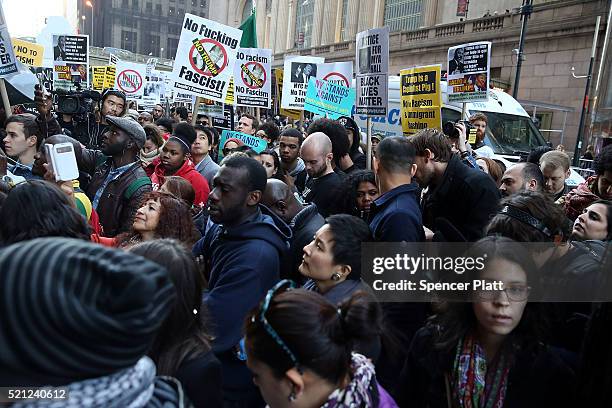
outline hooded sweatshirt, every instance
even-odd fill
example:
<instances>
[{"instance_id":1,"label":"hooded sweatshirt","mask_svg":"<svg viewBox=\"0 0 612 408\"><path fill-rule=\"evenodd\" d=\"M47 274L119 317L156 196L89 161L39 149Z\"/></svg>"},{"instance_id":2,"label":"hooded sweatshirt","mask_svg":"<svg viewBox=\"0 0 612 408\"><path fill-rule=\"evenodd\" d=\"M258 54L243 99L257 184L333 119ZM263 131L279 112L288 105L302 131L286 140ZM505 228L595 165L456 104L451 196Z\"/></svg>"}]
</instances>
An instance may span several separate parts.
<instances>
[{"instance_id":1,"label":"hooded sweatshirt","mask_svg":"<svg viewBox=\"0 0 612 408\"><path fill-rule=\"evenodd\" d=\"M186 160L183 164L173 175L183 178L190 182L195 192L194 206L203 206L206 204L210 191L208 183L204 177L196 170L191 160ZM158 158L153 161L154 167L153 173L150 176L153 186L153 190L158 190L165 181L166 174L165 176L166 169L161 163L161 159Z\"/></svg>"}]
</instances>

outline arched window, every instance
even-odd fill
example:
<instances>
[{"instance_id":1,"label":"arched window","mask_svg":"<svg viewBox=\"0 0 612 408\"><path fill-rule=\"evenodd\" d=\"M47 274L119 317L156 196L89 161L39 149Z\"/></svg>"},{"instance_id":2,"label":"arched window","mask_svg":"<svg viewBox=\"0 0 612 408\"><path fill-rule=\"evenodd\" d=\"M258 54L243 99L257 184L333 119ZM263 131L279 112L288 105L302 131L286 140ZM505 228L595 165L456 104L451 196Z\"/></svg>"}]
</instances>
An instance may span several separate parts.
<instances>
[{"instance_id":1,"label":"arched window","mask_svg":"<svg viewBox=\"0 0 612 408\"><path fill-rule=\"evenodd\" d=\"M296 20L295 43L297 48L309 48L311 45L314 8L315 0L297 0Z\"/></svg>"},{"instance_id":2,"label":"arched window","mask_svg":"<svg viewBox=\"0 0 612 408\"><path fill-rule=\"evenodd\" d=\"M397 31L416 30L422 25L423 17L423 0L386 0L385 4L384 25L389 26L390 31Z\"/></svg>"}]
</instances>

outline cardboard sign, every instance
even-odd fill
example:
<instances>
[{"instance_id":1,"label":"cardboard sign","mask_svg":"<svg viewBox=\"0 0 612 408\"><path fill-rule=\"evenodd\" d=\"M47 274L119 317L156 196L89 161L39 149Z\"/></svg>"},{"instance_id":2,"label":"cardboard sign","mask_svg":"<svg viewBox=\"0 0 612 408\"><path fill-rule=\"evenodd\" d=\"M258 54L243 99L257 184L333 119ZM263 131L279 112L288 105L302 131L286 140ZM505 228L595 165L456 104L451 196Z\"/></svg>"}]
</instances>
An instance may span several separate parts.
<instances>
[{"instance_id":1,"label":"cardboard sign","mask_svg":"<svg viewBox=\"0 0 612 408\"><path fill-rule=\"evenodd\" d=\"M230 105L234 105L235 103L234 80L233 75L230 79L230 80L229 84L224 103Z\"/></svg>"},{"instance_id":2,"label":"cardboard sign","mask_svg":"<svg viewBox=\"0 0 612 408\"><path fill-rule=\"evenodd\" d=\"M45 88L48 92L53 92L53 68L45 67L29 67L30 71L35 74L42 83Z\"/></svg>"},{"instance_id":3,"label":"cardboard sign","mask_svg":"<svg viewBox=\"0 0 612 408\"><path fill-rule=\"evenodd\" d=\"M241 140L245 145L251 148L256 152L259 153L267 148L267 142L260 138L256 137L252 135L248 135L240 132L227 130L223 130L220 137L219 146L219 154L218 159L220 163L223 157L223 147L226 143L227 139L234 138Z\"/></svg>"},{"instance_id":4,"label":"cardboard sign","mask_svg":"<svg viewBox=\"0 0 612 408\"><path fill-rule=\"evenodd\" d=\"M355 99L355 93L354 89L339 85L323 80L311 78L308 87L304 106L306 110L324 116L335 119L341 116L351 116L352 111Z\"/></svg>"},{"instance_id":5,"label":"cardboard sign","mask_svg":"<svg viewBox=\"0 0 612 408\"><path fill-rule=\"evenodd\" d=\"M109 65L115 65L119 62L119 58L115 55L111 53L110 55L109 53Z\"/></svg>"},{"instance_id":6,"label":"cardboard sign","mask_svg":"<svg viewBox=\"0 0 612 408\"><path fill-rule=\"evenodd\" d=\"M94 90L101 91L104 89L104 82L106 74L106 66L95 66L93 67L92 68L92 87Z\"/></svg>"},{"instance_id":7,"label":"cardboard sign","mask_svg":"<svg viewBox=\"0 0 612 408\"><path fill-rule=\"evenodd\" d=\"M327 81L327 82L349 88L352 88L353 68L353 63L349 61L345 62L338 62L317 64L317 74L316 78Z\"/></svg>"},{"instance_id":8,"label":"cardboard sign","mask_svg":"<svg viewBox=\"0 0 612 408\"><path fill-rule=\"evenodd\" d=\"M164 99L166 91L165 88L165 79L160 71L152 71L151 74L146 77L143 96L142 101L143 106L146 108L152 107L156 104L160 103Z\"/></svg>"},{"instance_id":9,"label":"cardboard sign","mask_svg":"<svg viewBox=\"0 0 612 408\"><path fill-rule=\"evenodd\" d=\"M380 28L364 31L357 34L356 39L356 65L357 69L356 82L356 113L361 115L374 116L382 116L387 114L388 98L388 82L387 78L388 74L389 46L389 27Z\"/></svg>"},{"instance_id":10,"label":"cardboard sign","mask_svg":"<svg viewBox=\"0 0 612 408\"><path fill-rule=\"evenodd\" d=\"M279 102L279 106L282 100L282 96L284 72L282 68L276 68L274 72L275 72L276 82L276 89L277 99ZM299 120L301 116L301 110L287 109L280 108L280 115Z\"/></svg>"},{"instance_id":11,"label":"cardboard sign","mask_svg":"<svg viewBox=\"0 0 612 408\"><path fill-rule=\"evenodd\" d=\"M2 7L0 3L0 77L5 77L11 74L18 72L18 68L16 64L16 59L11 41Z\"/></svg>"},{"instance_id":12,"label":"cardboard sign","mask_svg":"<svg viewBox=\"0 0 612 408\"><path fill-rule=\"evenodd\" d=\"M22 64L30 66L39 67L43 65L44 46L38 44L17 39L13 38L12 41L14 52L16 57Z\"/></svg>"},{"instance_id":13,"label":"cardboard sign","mask_svg":"<svg viewBox=\"0 0 612 408\"><path fill-rule=\"evenodd\" d=\"M448 98L449 102L470 102L488 100L488 92L490 76L490 65L491 43L486 41L459 45L448 49L448 68L447 72L448 88Z\"/></svg>"},{"instance_id":14,"label":"cardboard sign","mask_svg":"<svg viewBox=\"0 0 612 408\"><path fill-rule=\"evenodd\" d=\"M236 54L242 35L242 31L186 12L184 20L172 74L172 86L178 91L218 101L223 102L228 91L230 79L236 60Z\"/></svg>"},{"instance_id":15,"label":"cardboard sign","mask_svg":"<svg viewBox=\"0 0 612 408\"><path fill-rule=\"evenodd\" d=\"M128 63L129 62L120 61L116 66L116 77L114 85L114 88L124 92L129 97L139 97L144 95L144 85L145 81L146 65L142 64Z\"/></svg>"},{"instance_id":16,"label":"cardboard sign","mask_svg":"<svg viewBox=\"0 0 612 408\"><path fill-rule=\"evenodd\" d=\"M229 105L223 105L223 117L219 118L220 117L211 117L212 126L218 129L226 129L231 130L232 126L232 107Z\"/></svg>"},{"instance_id":17,"label":"cardboard sign","mask_svg":"<svg viewBox=\"0 0 612 408\"><path fill-rule=\"evenodd\" d=\"M116 71L116 66L112 65L113 66L110 65L105 67L106 68L105 73L104 83L103 85L104 89L113 88L115 83Z\"/></svg>"},{"instance_id":18,"label":"cardboard sign","mask_svg":"<svg viewBox=\"0 0 612 408\"><path fill-rule=\"evenodd\" d=\"M236 105L243 106L270 108L271 100L271 72L272 50L268 49L244 48L239 48L237 54L237 60L234 66L234 79L235 97Z\"/></svg>"},{"instance_id":19,"label":"cardboard sign","mask_svg":"<svg viewBox=\"0 0 612 408\"><path fill-rule=\"evenodd\" d=\"M303 110L309 79L312 77L317 78L317 64L325 62L323 58L317 57L298 56L296 57L287 57L284 62L284 78L282 92L281 107L287 109L294 109Z\"/></svg>"},{"instance_id":20,"label":"cardboard sign","mask_svg":"<svg viewBox=\"0 0 612 408\"><path fill-rule=\"evenodd\" d=\"M441 120L441 93L440 89L441 71L441 65L433 65L431 66L424 66L405 69L400 72L401 118L402 129L404 136L412 135L425 128L437 128L441 129L442 125Z\"/></svg>"},{"instance_id":21,"label":"cardboard sign","mask_svg":"<svg viewBox=\"0 0 612 408\"><path fill-rule=\"evenodd\" d=\"M88 73L88 43L89 39L87 35L52 35L53 47L54 71L54 89L70 90L74 90L78 88L86 88L89 86Z\"/></svg>"}]
</instances>

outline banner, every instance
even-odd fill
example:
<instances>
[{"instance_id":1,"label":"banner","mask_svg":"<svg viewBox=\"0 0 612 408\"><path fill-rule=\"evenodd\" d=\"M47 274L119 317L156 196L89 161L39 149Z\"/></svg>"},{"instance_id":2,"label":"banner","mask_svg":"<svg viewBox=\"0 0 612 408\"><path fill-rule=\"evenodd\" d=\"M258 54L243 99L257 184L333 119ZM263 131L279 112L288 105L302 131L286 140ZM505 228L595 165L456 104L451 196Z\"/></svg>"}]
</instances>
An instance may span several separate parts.
<instances>
[{"instance_id":1,"label":"banner","mask_svg":"<svg viewBox=\"0 0 612 408\"><path fill-rule=\"evenodd\" d=\"M449 102L471 102L488 100L488 92L490 76L490 60L491 42L484 41L459 45L448 49L448 68L447 72L448 90L447 89Z\"/></svg>"},{"instance_id":2,"label":"banner","mask_svg":"<svg viewBox=\"0 0 612 408\"><path fill-rule=\"evenodd\" d=\"M104 85L106 73L106 66L95 66L93 67L92 68L92 87L94 90L101 91L104 89Z\"/></svg>"},{"instance_id":3,"label":"banner","mask_svg":"<svg viewBox=\"0 0 612 408\"><path fill-rule=\"evenodd\" d=\"M271 73L272 49L244 48L239 48L237 54L237 61L234 67L235 100L237 106L244 106L270 108L271 100Z\"/></svg>"},{"instance_id":4,"label":"banner","mask_svg":"<svg viewBox=\"0 0 612 408\"><path fill-rule=\"evenodd\" d=\"M352 111L355 99L355 93L354 89L332 83L327 81L314 78L310 78L305 101L304 109L313 113L328 117L332 119L336 119L341 116L351 116Z\"/></svg>"},{"instance_id":5,"label":"banner","mask_svg":"<svg viewBox=\"0 0 612 408\"><path fill-rule=\"evenodd\" d=\"M317 64L325 62L323 57L294 56L285 58L284 65L284 78L289 80L284 80L282 91L281 107L287 109L296 109L303 110L309 79L317 77Z\"/></svg>"},{"instance_id":6,"label":"banner","mask_svg":"<svg viewBox=\"0 0 612 408\"><path fill-rule=\"evenodd\" d=\"M114 65L110 65L105 67L106 68L104 81L103 88L106 89L113 88L115 83L116 71L116 66Z\"/></svg>"},{"instance_id":7,"label":"banner","mask_svg":"<svg viewBox=\"0 0 612 408\"><path fill-rule=\"evenodd\" d=\"M149 76L154 69L155 71L155 66L156 66L158 62L158 58L150 58L147 60L146 67L146 75Z\"/></svg>"},{"instance_id":8,"label":"banner","mask_svg":"<svg viewBox=\"0 0 612 408\"><path fill-rule=\"evenodd\" d=\"M109 65L115 65L119 62L119 58L115 55L111 53L110 55L109 53Z\"/></svg>"},{"instance_id":9,"label":"banner","mask_svg":"<svg viewBox=\"0 0 612 408\"><path fill-rule=\"evenodd\" d=\"M223 102L228 91L230 78L232 74L236 58L236 53L240 43L242 31L186 12L172 74L173 82L172 86L178 91Z\"/></svg>"},{"instance_id":10,"label":"banner","mask_svg":"<svg viewBox=\"0 0 612 408\"><path fill-rule=\"evenodd\" d=\"M401 123L404 136L412 135L425 128L442 128L441 117L441 93L440 89L441 73L441 65L432 65L412 68L401 70L400 75L401 115Z\"/></svg>"},{"instance_id":11,"label":"banner","mask_svg":"<svg viewBox=\"0 0 612 408\"><path fill-rule=\"evenodd\" d=\"M14 73L18 72L18 68L16 64L16 59L7 26L2 6L0 3L0 77L4 77Z\"/></svg>"},{"instance_id":12,"label":"banner","mask_svg":"<svg viewBox=\"0 0 612 408\"><path fill-rule=\"evenodd\" d=\"M353 64L350 60L345 62L337 62L317 64L317 73L316 78L327 81L334 84L350 88L352 87L353 69Z\"/></svg>"},{"instance_id":13,"label":"banner","mask_svg":"<svg viewBox=\"0 0 612 408\"><path fill-rule=\"evenodd\" d=\"M256 152L259 153L267 148L267 142L260 138L256 137L252 135L248 135L240 132L228 130L223 130L220 137L219 146L219 152L218 161L220 162L223 157L223 147L227 139L234 138L241 140L244 144L252 149Z\"/></svg>"},{"instance_id":14,"label":"banner","mask_svg":"<svg viewBox=\"0 0 612 408\"><path fill-rule=\"evenodd\" d=\"M164 100L166 91L165 84L165 79L161 72L153 70L145 79L144 94L143 92L142 105L146 108L153 107L154 105L159 103Z\"/></svg>"},{"instance_id":15,"label":"banner","mask_svg":"<svg viewBox=\"0 0 612 408\"><path fill-rule=\"evenodd\" d=\"M144 85L146 74L146 65L142 64L131 63L123 61L119 61L116 65L116 77L114 85L114 88L119 90L125 93L127 97L140 97L144 95Z\"/></svg>"},{"instance_id":16,"label":"banner","mask_svg":"<svg viewBox=\"0 0 612 408\"><path fill-rule=\"evenodd\" d=\"M21 63L25 65L37 67L41 67L43 63L44 46L34 43L25 41L18 39L14 38L11 39L13 46L14 52L16 57Z\"/></svg>"},{"instance_id":17,"label":"banner","mask_svg":"<svg viewBox=\"0 0 612 408\"><path fill-rule=\"evenodd\" d=\"M283 80L284 76L284 72L282 68L275 68L276 86L276 96L279 107L282 100ZM301 110L287 109L280 108L279 111L280 115L299 120L301 116Z\"/></svg>"},{"instance_id":18,"label":"banner","mask_svg":"<svg viewBox=\"0 0 612 408\"><path fill-rule=\"evenodd\" d=\"M87 35L52 35L54 67L54 89L70 90L74 90L79 87L86 88L89 86L88 75L88 41L89 39Z\"/></svg>"},{"instance_id":19,"label":"banner","mask_svg":"<svg viewBox=\"0 0 612 408\"><path fill-rule=\"evenodd\" d=\"M53 68L43 67L29 67L30 71L35 74L42 83L45 88L48 92L53 92Z\"/></svg>"},{"instance_id":20,"label":"banner","mask_svg":"<svg viewBox=\"0 0 612 408\"><path fill-rule=\"evenodd\" d=\"M357 69L356 82L356 113L361 115L374 116L383 116L387 114L388 98L388 80L389 40L389 27L385 27L359 32L356 37L356 65Z\"/></svg>"}]
</instances>

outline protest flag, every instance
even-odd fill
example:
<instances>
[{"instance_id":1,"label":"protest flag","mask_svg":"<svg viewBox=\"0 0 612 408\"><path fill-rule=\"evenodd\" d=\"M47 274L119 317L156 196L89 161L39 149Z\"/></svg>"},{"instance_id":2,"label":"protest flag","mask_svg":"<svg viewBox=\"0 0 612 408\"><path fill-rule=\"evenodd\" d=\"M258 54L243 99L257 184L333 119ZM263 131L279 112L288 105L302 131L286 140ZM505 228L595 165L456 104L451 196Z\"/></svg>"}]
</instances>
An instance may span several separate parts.
<instances>
[{"instance_id":1,"label":"protest flag","mask_svg":"<svg viewBox=\"0 0 612 408\"><path fill-rule=\"evenodd\" d=\"M240 47L245 48L257 48L256 20L256 15L255 8L253 8L250 16L240 25L239 29L243 31L243 33L240 44Z\"/></svg>"}]
</instances>

